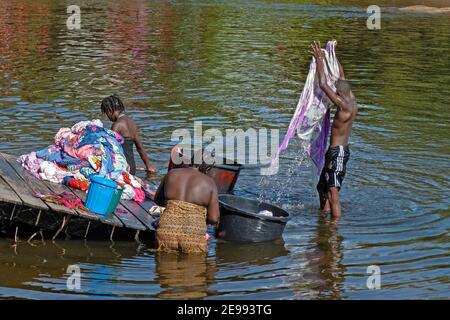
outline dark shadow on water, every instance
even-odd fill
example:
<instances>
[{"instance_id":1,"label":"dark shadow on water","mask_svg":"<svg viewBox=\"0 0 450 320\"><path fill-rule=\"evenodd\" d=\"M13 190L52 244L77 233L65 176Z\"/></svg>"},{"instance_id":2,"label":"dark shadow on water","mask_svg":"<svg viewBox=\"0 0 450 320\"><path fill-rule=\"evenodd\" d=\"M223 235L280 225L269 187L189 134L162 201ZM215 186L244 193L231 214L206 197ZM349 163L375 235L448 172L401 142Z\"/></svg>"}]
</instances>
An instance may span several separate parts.
<instances>
[{"instance_id":1,"label":"dark shadow on water","mask_svg":"<svg viewBox=\"0 0 450 320\"><path fill-rule=\"evenodd\" d=\"M265 265L273 263L273 260L279 257L287 256L289 252L285 247L283 240L278 240L274 242L264 243L253 243L249 244L243 243L238 243L219 241L216 247L216 259L219 263L224 264L245 263L255 265Z\"/></svg>"}]
</instances>

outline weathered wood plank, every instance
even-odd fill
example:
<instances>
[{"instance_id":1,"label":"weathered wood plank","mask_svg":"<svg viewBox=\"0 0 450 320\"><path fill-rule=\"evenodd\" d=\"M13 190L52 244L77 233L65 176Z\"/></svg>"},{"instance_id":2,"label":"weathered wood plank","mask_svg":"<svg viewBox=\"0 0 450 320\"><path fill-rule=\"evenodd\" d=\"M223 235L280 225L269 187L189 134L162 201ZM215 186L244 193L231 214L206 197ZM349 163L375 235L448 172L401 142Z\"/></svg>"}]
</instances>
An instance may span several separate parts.
<instances>
[{"instance_id":1,"label":"weathered wood plank","mask_svg":"<svg viewBox=\"0 0 450 320\"><path fill-rule=\"evenodd\" d=\"M114 214L119 218L126 227L138 230L142 230L143 231L147 229L134 215L131 211L120 203L119 203L116 210Z\"/></svg>"},{"instance_id":2,"label":"weathered wood plank","mask_svg":"<svg viewBox=\"0 0 450 320\"><path fill-rule=\"evenodd\" d=\"M0 160L2 156L11 166L15 170L17 174L24 182L28 184L29 188L35 193L33 194L39 193L48 194L49 192L53 192L43 181L36 178L29 172L22 167L19 162L17 162L15 157L10 155L0 153ZM66 207L62 205L44 201L53 211L65 213L73 215L77 215L76 211L72 209Z\"/></svg>"},{"instance_id":3,"label":"weathered wood plank","mask_svg":"<svg viewBox=\"0 0 450 320\"><path fill-rule=\"evenodd\" d=\"M159 217L159 214L151 214L150 211L151 208L157 204L152 200L147 198L142 202L138 204L153 218L151 219L155 219ZM145 182L149 184L152 188L152 189L157 190L160 182L152 179L144 179Z\"/></svg>"},{"instance_id":4,"label":"weathered wood plank","mask_svg":"<svg viewBox=\"0 0 450 320\"><path fill-rule=\"evenodd\" d=\"M30 173L26 170L17 162L15 157L4 153L0 153L0 158L3 157L15 170L18 175L22 177L24 181L33 181L27 184L36 192L48 193L49 191L53 193L58 194L65 192L73 194L77 196L72 189L64 185L60 184L53 183L48 181L40 180L36 178ZM94 213L76 208L77 209L71 209L64 206L50 203L47 203L53 210L80 216L87 219L94 220L99 220L98 216Z\"/></svg>"},{"instance_id":5,"label":"weathered wood plank","mask_svg":"<svg viewBox=\"0 0 450 320\"><path fill-rule=\"evenodd\" d=\"M121 220L116 217L113 213L109 213L111 214L99 215L99 217L100 221L104 223L112 225L118 227L124 227L124 225L121 221Z\"/></svg>"},{"instance_id":6,"label":"weathered wood plank","mask_svg":"<svg viewBox=\"0 0 450 320\"><path fill-rule=\"evenodd\" d=\"M28 212L27 208L23 208L17 212L16 216L13 220L17 221L21 221L27 224L32 225L39 226L48 230L56 230L62 225L65 215L77 216L77 213L73 210L61 205L50 202L44 202L52 210L48 211L41 211L40 213L36 210ZM32 174L27 171L16 161L16 157L9 155L0 153L0 159L3 158L13 169L19 177L21 179L27 184L29 188L34 194L39 193L47 194L52 191L44 184L42 180L35 178Z\"/></svg>"},{"instance_id":7,"label":"weathered wood plank","mask_svg":"<svg viewBox=\"0 0 450 320\"><path fill-rule=\"evenodd\" d=\"M0 202L5 202L10 203L17 204L21 205L22 203L21 199L18 196L2 178L0 176Z\"/></svg>"},{"instance_id":8,"label":"weathered wood plank","mask_svg":"<svg viewBox=\"0 0 450 320\"><path fill-rule=\"evenodd\" d=\"M23 205L47 211L50 207L44 202L40 199L34 196L34 192L20 177L16 172L8 163L3 157L0 157L0 175L6 183L10 186L23 202Z\"/></svg>"},{"instance_id":9,"label":"weathered wood plank","mask_svg":"<svg viewBox=\"0 0 450 320\"><path fill-rule=\"evenodd\" d=\"M62 185L39 179L23 168L14 156L0 153L0 204L4 206L0 215L3 220L8 220L33 226L46 230L58 232L54 234L67 235L85 238L102 238L106 236L110 239L116 237L128 239L137 235L136 231L140 231L142 236L152 234L153 229L152 224L153 218L146 209L152 206L153 202L146 201L147 205L143 206L133 201L121 201L115 213L106 215L98 215L92 212L86 212L78 208L71 209L61 205L43 201L35 196L36 193L53 193L58 194L64 192L73 194L84 202L86 198L85 192Z\"/></svg>"},{"instance_id":10,"label":"weathered wood plank","mask_svg":"<svg viewBox=\"0 0 450 320\"><path fill-rule=\"evenodd\" d=\"M155 215L150 213L150 209L157 204L152 200L148 199L146 199L146 200L138 204L154 219L155 219L159 217L159 215Z\"/></svg>"},{"instance_id":11,"label":"weathered wood plank","mask_svg":"<svg viewBox=\"0 0 450 320\"><path fill-rule=\"evenodd\" d=\"M121 204L131 212L147 229L148 230L154 230L152 223L155 219L150 215L148 211L147 211L137 203L133 201L127 200L121 200Z\"/></svg>"},{"instance_id":12,"label":"weathered wood plank","mask_svg":"<svg viewBox=\"0 0 450 320\"><path fill-rule=\"evenodd\" d=\"M144 178L144 182L150 185L153 189L157 190L158 186L159 188L160 182L161 181L156 181L153 179L148 179Z\"/></svg>"}]
</instances>

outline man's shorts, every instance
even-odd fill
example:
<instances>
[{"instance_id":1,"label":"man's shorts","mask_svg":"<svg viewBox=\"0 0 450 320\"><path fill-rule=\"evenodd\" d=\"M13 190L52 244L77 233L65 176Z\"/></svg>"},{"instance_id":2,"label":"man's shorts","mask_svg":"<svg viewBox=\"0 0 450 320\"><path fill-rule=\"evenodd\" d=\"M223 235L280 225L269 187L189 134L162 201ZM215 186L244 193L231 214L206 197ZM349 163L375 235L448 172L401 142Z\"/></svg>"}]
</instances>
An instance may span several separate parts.
<instances>
[{"instance_id":1,"label":"man's shorts","mask_svg":"<svg viewBox=\"0 0 450 320\"><path fill-rule=\"evenodd\" d=\"M350 156L350 152L348 146L341 146L331 147L329 148L325 156L325 164L321 174L319 182L317 186L317 190L322 193L327 193L329 188L334 187L340 189L346 173L346 165L348 161Z\"/></svg>"}]
</instances>

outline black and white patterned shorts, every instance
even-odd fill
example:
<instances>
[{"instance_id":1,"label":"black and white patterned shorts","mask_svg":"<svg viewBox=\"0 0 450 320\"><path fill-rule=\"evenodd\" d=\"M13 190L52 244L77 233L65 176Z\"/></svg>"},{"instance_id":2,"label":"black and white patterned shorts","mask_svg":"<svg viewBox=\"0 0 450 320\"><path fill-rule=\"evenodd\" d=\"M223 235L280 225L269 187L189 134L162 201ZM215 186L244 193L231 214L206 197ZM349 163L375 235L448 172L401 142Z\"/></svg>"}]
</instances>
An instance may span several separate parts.
<instances>
[{"instance_id":1,"label":"black and white patterned shorts","mask_svg":"<svg viewBox=\"0 0 450 320\"><path fill-rule=\"evenodd\" d=\"M350 151L348 146L339 145L339 146L329 148L325 156L325 164L321 174L319 182L316 189L320 192L326 193L330 187L335 187L340 189L346 173L346 165L349 159L350 155Z\"/></svg>"}]
</instances>

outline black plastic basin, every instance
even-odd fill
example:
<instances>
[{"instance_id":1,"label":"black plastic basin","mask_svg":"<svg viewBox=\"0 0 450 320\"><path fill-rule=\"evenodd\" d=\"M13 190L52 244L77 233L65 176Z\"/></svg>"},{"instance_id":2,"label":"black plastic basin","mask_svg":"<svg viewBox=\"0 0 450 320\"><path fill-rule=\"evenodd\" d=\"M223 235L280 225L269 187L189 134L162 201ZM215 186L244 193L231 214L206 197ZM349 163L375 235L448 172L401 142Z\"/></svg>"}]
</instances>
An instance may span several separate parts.
<instances>
[{"instance_id":1,"label":"black plastic basin","mask_svg":"<svg viewBox=\"0 0 450 320\"><path fill-rule=\"evenodd\" d=\"M232 195L219 195L220 215L220 220L218 228L218 237L224 240L242 242L262 242L271 241L282 238L282 234L286 224L290 218L290 214L284 210L276 206L258 201ZM264 209L273 212L273 217L257 214Z\"/></svg>"}]
</instances>

